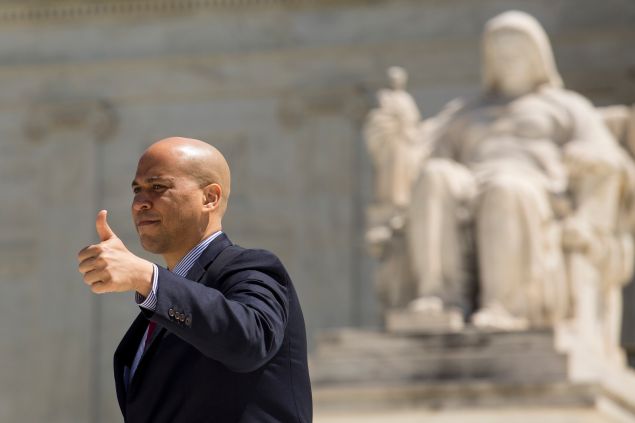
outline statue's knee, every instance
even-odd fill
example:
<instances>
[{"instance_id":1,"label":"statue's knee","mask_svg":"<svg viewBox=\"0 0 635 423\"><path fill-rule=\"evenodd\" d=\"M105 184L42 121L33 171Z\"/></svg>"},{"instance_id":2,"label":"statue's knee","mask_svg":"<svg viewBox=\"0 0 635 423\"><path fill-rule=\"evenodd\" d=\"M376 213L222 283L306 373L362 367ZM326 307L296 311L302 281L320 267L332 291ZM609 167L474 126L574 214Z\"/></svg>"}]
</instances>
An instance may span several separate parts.
<instances>
[{"instance_id":1,"label":"statue's knee","mask_svg":"<svg viewBox=\"0 0 635 423\"><path fill-rule=\"evenodd\" d=\"M516 210L516 206L532 196L528 196L528 192L527 188L524 184L512 179L503 179L501 178L480 187L477 206L480 213L485 213L488 215L494 214L499 215L500 213L507 214L512 210ZM511 215L505 217L513 217Z\"/></svg>"},{"instance_id":2,"label":"statue's knee","mask_svg":"<svg viewBox=\"0 0 635 423\"><path fill-rule=\"evenodd\" d=\"M422 169L414 189L415 196L425 198L425 201L433 200L439 196L446 198L448 195L455 199L463 201L471 201L475 198L476 188L476 183L474 177L470 171L462 165L453 161L445 159L431 159L426 162Z\"/></svg>"},{"instance_id":3,"label":"statue's knee","mask_svg":"<svg viewBox=\"0 0 635 423\"><path fill-rule=\"evenodd\" d=\"M426 163L422 170L422 174L427 175L437 175L450 174L456 168L456 164L448 160L442 159L429 159Z\"/></svg>"},{"instance_id":4,"label":"statue's knee","mask_svg":"<svg viewBox=\"0 0 635 423\"><path fill-rule=\"evenodd\" d=\"M492 195L512 198L517 197L524 197L529 193L534 190L532 186L525 181L518 178L508 177L510 178L498 178L487 183L485 187L480 191L485 195Z\"/></svg>"},{"instance_id":5,"label":"statue's knee","mask_svg":"<svg viewBox=\"0 0 635 423\"><path fill-rule=\"evenodd\" d=\"M455 172L453 163L442 159L431 159L422 168L419 178L419 185L445 185Z\"/></svg>"}]
</instances>

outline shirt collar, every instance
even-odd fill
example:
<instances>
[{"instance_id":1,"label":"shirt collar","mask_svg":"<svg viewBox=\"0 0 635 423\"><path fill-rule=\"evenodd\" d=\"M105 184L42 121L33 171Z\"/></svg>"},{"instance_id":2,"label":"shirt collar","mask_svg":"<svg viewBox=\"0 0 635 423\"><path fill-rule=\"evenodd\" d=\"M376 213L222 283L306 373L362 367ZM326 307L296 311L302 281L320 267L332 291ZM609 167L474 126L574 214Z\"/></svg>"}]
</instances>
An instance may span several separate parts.
<instances>
[{"instance_id":1,"label":"shirt collar","mask_svg":"<svg viewBox=\"0 0 635 423\"><path fill-rule=\"evenodd\" d=\"M218 231L203 240L189 251L177 264L171 271L176 274L180 276L185 277L189 271L192 267L195 261L200 257L204 250L208 247L210 243L220 235L223 231Z\"/></svg>"}]
</instances>

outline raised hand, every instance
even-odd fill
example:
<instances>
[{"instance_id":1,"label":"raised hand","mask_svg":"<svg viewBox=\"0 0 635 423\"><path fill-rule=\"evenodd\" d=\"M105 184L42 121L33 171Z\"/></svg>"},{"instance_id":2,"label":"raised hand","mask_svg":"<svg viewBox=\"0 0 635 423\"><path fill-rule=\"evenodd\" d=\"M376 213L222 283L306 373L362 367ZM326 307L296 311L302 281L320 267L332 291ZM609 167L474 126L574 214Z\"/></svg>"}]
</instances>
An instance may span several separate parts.
<instances>
[{"instance_id":1,"label":"raised hand","mask_svg":"<svg viewBox=\"0 0 635 423\"><path fill-rule=\"evenodd\" d=\"M96 221L96 230L100 240L98 244L91 245L84 248L78 253L79 272L83 274L83 281L91 287L91 292L98 293L136 291L143 295L147 296L151 288L153 267L152 263L131 253L113 231L107 223L107 211L103 210L98 213Z\"/></svg>"}]
</instances>

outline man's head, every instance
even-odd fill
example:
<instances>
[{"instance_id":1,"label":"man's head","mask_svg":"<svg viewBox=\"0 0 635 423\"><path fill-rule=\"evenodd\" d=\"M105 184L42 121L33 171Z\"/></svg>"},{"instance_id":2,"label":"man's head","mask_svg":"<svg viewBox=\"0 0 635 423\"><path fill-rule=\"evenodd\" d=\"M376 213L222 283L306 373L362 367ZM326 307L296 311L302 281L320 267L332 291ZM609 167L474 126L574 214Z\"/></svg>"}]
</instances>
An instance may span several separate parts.
<instances>
[{"instance_id":1,"label":"man's head","mask_svg":"<svg viewBox=\"0 0 635 423\"><path fill-rule=\"evenodd\" d=\"M132 216L143 248L150 252L163 255L169 265L173 265L188 251L204 238L221 229L221 221L226 209L230 191L230 170L224 157L217 149L206 143L198 140L174 137L165 139L152 144L141 156L132 185L134 196L132 207Z\"/></svg>"}]
</instances>

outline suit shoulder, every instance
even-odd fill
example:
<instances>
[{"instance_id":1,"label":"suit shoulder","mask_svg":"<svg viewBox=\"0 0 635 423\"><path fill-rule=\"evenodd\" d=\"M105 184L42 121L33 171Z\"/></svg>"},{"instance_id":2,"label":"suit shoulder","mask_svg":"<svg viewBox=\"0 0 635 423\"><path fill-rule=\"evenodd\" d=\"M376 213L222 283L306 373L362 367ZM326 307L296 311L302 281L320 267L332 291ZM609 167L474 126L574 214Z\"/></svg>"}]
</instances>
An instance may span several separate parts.
<instances>
[{"instance_id":1,"label":"suit shoulder","mask_svg":"<svg viewBox=\"0 0 635 423\"><path fill-rule=\"evenodd\" d=\"M245 248L234 244L230 248L234 250L231 258L223 269L224 276L228 276L236 272L247 271L251 270L267 274L277 280L283 279L287 279L286 271L279 258L273 253L264 249L257 249Z\"/></svg>"},{"instance_id":2,"label":"suit shoulder","mask_svg":"<svg viewBox=\"0 0 635 423\"><path fill-rule=\"evenodd\" d=\"M234 250L233 257L230 262L234 263L236 262L243 263L268 262L272 262L281 263L278 257L273 253L267 250L263 249L246 248L235 244L229 247Z\"/></svg>"}]
</instances>

